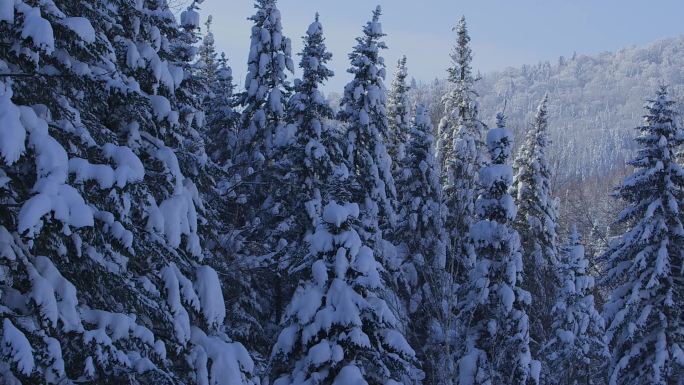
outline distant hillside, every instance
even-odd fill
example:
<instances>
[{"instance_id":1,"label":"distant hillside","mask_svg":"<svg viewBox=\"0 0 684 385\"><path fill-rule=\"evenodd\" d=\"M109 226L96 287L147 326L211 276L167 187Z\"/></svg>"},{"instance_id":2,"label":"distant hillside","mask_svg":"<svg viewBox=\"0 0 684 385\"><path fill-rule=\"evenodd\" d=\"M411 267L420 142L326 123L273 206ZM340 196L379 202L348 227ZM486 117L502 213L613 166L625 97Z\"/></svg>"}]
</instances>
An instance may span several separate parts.
<instances>
[{"instance_id":1,"label":"distant hillside","mask_svg":"<svg viewBox=\"0 0 684 385\"><path fill-rule=\"evenodd\" d=\"M478 86L481 119L492 125L496 113L505 107L509 127L516 131L516 141L518 145L523 142L524 132L529 125L539 102L545 93L549 93L549 122L553 143L549 154L556 173L553 182L554 194L560 198L560 223L563 230L575 223L586 237L590 255L599 252L615 229L612 225L620 208L620 202L609 198L611 190L629 170L625 163L631 156L633 148L634 128L642 123L645 99L653 96L659 84L669 85L672 96L681 103L684 99L684 36L661 40L644 47L634 47L593 55L575 55L570 58L561 57L553 64L546 62L484 74ZM416 85L413 91L416 101L426 103L430 108L432 118L436 124L444 113L440 101L449 88L445 80L436 80L430 84Z\"/></svg>"},{"instance_id":2,"label":"distant hillside","mask_svg":"<svg viewBox=\"0 0 684 385\"><path fill-rule=\"evenodd\" d=\"M668 84L676 100L681 100L684 95L684 36L661 40L644 47L634 47L593 55L576 55L571 58L560 57L555 64L547 62L485 74L479 84L481 119L490 124L495 114L503 108L505 101L509 125L517 131L517 142L521 142L521 132L527 127L538 103L546 92L550 96L550 123L553 141L552 159L558 172L558 181L561 185L573 179L613 173L622 169L632 147L633 128L640 124L645 98L651 97L660 83ZM442 112L437 102L448 86L441 79L429 85L418 86L415 96L432 107L434 120L438 120Z\"/></svg>"}]
</instances>

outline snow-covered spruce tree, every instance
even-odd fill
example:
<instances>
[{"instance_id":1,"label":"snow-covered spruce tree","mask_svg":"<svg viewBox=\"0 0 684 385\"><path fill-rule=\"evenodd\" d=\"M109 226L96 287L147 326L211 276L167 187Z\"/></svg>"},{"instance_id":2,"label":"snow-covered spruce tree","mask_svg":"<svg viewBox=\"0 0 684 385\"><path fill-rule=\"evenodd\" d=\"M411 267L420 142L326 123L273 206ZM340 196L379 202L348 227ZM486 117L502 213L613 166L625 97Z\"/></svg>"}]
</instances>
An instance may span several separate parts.
<instances>
[{"instance_id":1,"label":"snow-covered spruce tree","mask_svg":"<svg viewBox=\"0 0 684 385\"><path fill-rule=\"evenodd\" d=\"M183 175L195 175L202 163L202 142L197 132L202 120L187 69L193 55L194 30L198 17L194 6L182 14L183 28L179 27L164 1L134 3L107 1L86 2L73 0L57 4L45 0L36 8L20 0L0 11L0 71L8 75L0 78L0 180L0 216L0 311L3 317L0 376L3 383L158 383L235 381L247 383L252 362L244 348L227 338L223 325L225 310L218 273L205 264L198 228L202 225L202 205L197 185Z\"/></svg>"},{"instance_id":2,"label":"snow-covered spruce tree","mask_svg":"<svg viewBox=\"0 0 684 385\"><path fill-rule=\"evenodd\" d=\"M561 248L557 274L561 282L555 304L552 310L553 322L549 340L540 352L545 356L543 372L544 383L561 385L588 384L605 384L607 377L607 366L610 356L605 340L604 320L595 308L593 292L594 288L594 278L588 274L589 262L585 255L584 247L577 231L573 228L567 244Z\"/></svg>"},{"instance_id":3,"label":"snow-covered spruce tree","mask_svg":"<svg viewBox=\"0 0 684 385\"><path fill-rule=\"evenodd\" d=\"M382 266L375 258L372 249L365 245L355 227L360 213L359 204L350 203L349 184L354 182L351 176L337 173L330 183L331 187L314 233L308 235L309 257L314 262L307 265L307 279L300 283L285 314L285 325L273 350L274 375L278 377L273 384L282 385L311 383L328 384L359 384L378 385L402 383L407 384L417 383L420 372L415 367L415 354L398 328L399 321L380 294L386 290L381 276Z\"/></svg>"},{"instance_id":4,"label":"snow-covered spruce tree","mask_svg":"<svg viewBox=\"0 0 684 385\"><path fill-rule=\"evenodd\" d=\"M215 39L211 27L213 20L213 16L209 15L205 23L205 28L204 35L198 49L197 57L198 57L196 65L197 71L207 86L211 87L217 81L216 77L219 65L218 62L218 54L215 47Z\"/></svg>"},{"instance_id":5,"label":"snow-covered spruce tree","mask_svg":"<svg viewBox=\"0 0 684 385\"><path fill-rule=\"evenodd\" d=\"M406 64L407 60L405 56L398 60L395 76L392 82L388 96L387 113L389 124L389 128L388 132L389 136L386 140L389 154L393 161L394 177L396 179L401 169L401 164L405 151L405 146L407 141L411 123L410 120L410 114L409 87L407 83L407 78L408 74Z\"/></svg>"},{"instance_id":6,"label":"snow-covered spruce tree","mask_svg":"<svg viewBox=\"0 0 684 385\"><path fill-rule=\"evenodd\" d=\"M675 154L684 141L684 131L679 125L674 104L664 86L647 105L644 125L638 128L640 134L635 140L640 147L635 158L628 163L637 170L616 189L616 195L629 205L619 215L619 221L628 225L630 229L611 246L603 257L609 262L605 283L614 289L604 308L604 317L607 322L607 339L612 355L609 379L610 385L655 384L675 384L684 379L684 314L684 284L682 277L684 234L680 205L684 198L684 171L676 161Z\"/></svg>"},{"instance_id":7,"label":"snow-covered spruce tree","mask_svg":"<svg viewBox=\"0 0 684 385\"><path fill-rule=\"evenodd\" d=\"M512 168L508 162L512 145L512 134L505 126L504 116L500 113L497 117L497 128L489 129L486 139L492 162L481 170L479 178L484 191L477 201L476 208L479 220L470 227L470 235L475 246L477 261L470 275L467 303L463 313L468 316L463 329L464 353L458 363L458 381L459 385L476 384L523 384L538 383L540 363L533 360L530 353L527 308L530 304L530 294L520 286L523 275L523 268L519 236L512 223L516 215L516 207L508 190L512 182Z\"/></svg>"},{"instance_id":8,"label":"snow-covered spruce tree","mask_svg":"<svg viewBox=\"0 0 684 385\"><path fill-rule=\"evenodd\" d=\"M250 19L254 22L251 33L251 43L248 61L248 72L245 82L245 91L241 96L242 114L239 125L241 130L239 140L240 148L237 160L249 168L253 168L257 172L271 159L274 136L285 124L285 100L290 92L290 85L287 80L286 71L293 72L294 66L291 56L291 44L289 39L282 34L281 15L275 0L256 0L255 7L257 11ZM262 190L256 187L252 190Z\"/></svg>"},{"instance_id":9,"label":"snow-covered spruce tree","mask_svg":"<svg viewBox=\"0 0 684 385\"><path fill-rule=\"evenodd\" d=\"M211 16L207 19L205 35L199 48L198 54L199 58L196 64L198 74L204 86L204 93L202 103L206 121L204 129L207 154L217 163L228 166L232 164L232 157L237 144L237 123L240 115L234 108L236 103L234 93L235 86L233 82L232 71L224 52L219 57L215 47L214 35L211 29L212 20Z\"/></svg>"},{"instance_id":10,"label":"snow-covered spruce tree","mask_svg":"<svg viewBox=\"0 0 684 385\"><path fill-rule=\"evenodd\" d=\"M284 245L279 244L278 231L273 226L272 218L282 215L283 206L272 198L272 189L277 187L276 170L273 166L275 136L286 129L286 102L291 90L286 73L293 71L290 40L282 34L281 15L275 0L255 0L256 13L250 19L254 24L251 31L251 43L248 61L248 71L245 82L245 90L239 97L243 109L238 124L238 144L234 157L234 171L238 176L233 188L241 205L233 214L244 239L237 260L250 271L245 276L249 284L244 294L255 297L249 334L244 341L251 352L267 357L269 353L270 341L275 333L281 310L285 307L283 290L282 267L278 265L277 253Z\"/></svg>"},{"instance_id":11,"label":"snow-covered spruce tree","mask_svg":"<svg viewBox=\"0 0 684 385\"><path fill-rule=\"evenodd\" d=\"M408 304L409 322L407 329L407 337L412 346L416 346L418 358L426 375L424 383L439 384L448 379L450 375L449 368L453 358L450 354L451 350L446 338L451 326L448 322L452 319L448 304L450 300L451 275L446 272L446 244L447 240L444 225L446 211L441 199L441 185L439 179L439 168L435 158L433 129L427 110L424 106L418 106L415 117L410 128L406 145L406 156L402 159L398 181L401 198L401 209L396 234L408 256L402 264L403 276L408 280L399 287L399 296Z\"/></svg>"},{"instance_id":12,"label":"snow-covered spruce tree","mask_svg":"<svg viewBox=\"0 0 684 385\"><path fill-rule=\"evenodd\" d=\"M337 135L332 132L329 122L334 116L333 110L318 88L334 74L326 65L333 56L326 50L322 24L316 14L316 20L307 28L300 64L303 72L302 78L295 81L294 93L287 105L287 125L276 134L273 165L263 171L272 182L269 199L272 209L264 217L263 226L269 229L268 236L276 246L273 258L276 262L280 278L276 280L275 322L280 322L282 314L296 287L299 275L306 272L311 261L303 260L309 249L304 241L306 235L312 233L322 208L322 197L334 168L333 160L338 164L343 160Z\"/></svg>"},{"instance_id":13,"label":"snow-covered spruce tree","mask_svg":"<svg viewBox=\"0 0 684 385\"><path fill-rule=\"evenodd\" d=\"M449 82L452 88L444 97L443 102L445 110L444 116L439 125L437 149L438 160L443 167L443 172L446 172L446 162L454 150L454 142L457 138L456 133L461 130L460 126L470 123L473 127L465 127L477 140L482 141L482 132L473 132L474 127L473 123L477 120L477 93L474 89L475 83L480 79L472 74L472 51L470 47L470 39L465 18L463 15L454 29L457 35L457 41L450 56L452 61L452 66L447 69Z\"/></svg>"},{"instance_id":14,"label":"snow-covered spruce tree","mask_svg":"<svg viewBox=\"0 0 684 385\"><path fill-rule=\"evenodd\" d=\"M326 49L322 25L317 14L314 22L310 24L303 39L304 44L299 65L302 70L302 78L295 81L294 92L287 105L287 125L277 135L272 174L277 181L272 188L272 200L280 206L278 212L271 217L278 239L293 243L296 248L307 231L313 230L312 225L320 215L320 199L333 169L330 161L342 162L342 156L336 136L331 131L329 121L334 118L334 112L325 98L319 88L335 74L326 66L333 56Z\"/></svg>"},{"instance_id":15,"label":"snow-covered spruce tree","mask_svg":"<svg viewBox=\"0 0 684 385\"><path fill-rule=\"evenodd\" d=\"M380 54L380 49L386 49L385 43L381 40L384 35L379 18L382 10L378 6L373 12L373 18L363 27L363 36L356 38L357 43L350 54L351 68L347 71L355 77L345 87L341 105L340 118L345 124L347 140L345 151L350 172L356 176L359 188L354 192L353 201L362 204L362 236L366 240L379 241L383 235L380 229L391 228L395 222L395 211L396 189L392 171L392 161L388 154L385 141L389 136L389 128L386 110L385 69L384 59Z\"/></svg>"},{"instance_id":16,"label":"snow-covered spruce tree","mask_svg":"<svg viewBox=\"0 0 684 385\"><path fill-rule=\"evenodd\" d=\"M441 170L441 178L444 192L443 196L448 214L445 224L450 239L448 252L449 258L448 264L459 282L466 274L466 269L473 263L472 246L467 235L469 226L475 219L474 207L478 191L478 173L485 157L483 135L484 126L478 119L476 96L474 86L478 78L472 74L472 52L469 45L470 41L464 16L462 17L455 28L457 35L457 42L451 55L452 65L448 70L448 78L452 89L443 99L445 114L439 125L437 147L437 155Z\"/></svg>"},{"instance_id":17,"label":"snow-covered spruce tree","mask_svg":"<svg viewBox=\"0 0 684 385\"><path fill-rule=\"evenodd\" d=\"M529 311L531 325L530 330L533 354L536 354L548 338L552 320L551 313L558 284L555 272L557 261L557 242L556 238L557 220L557 205L550 188L551 172L547 156L549 141L547 107L548 97L545 96L538 107L534 120L514 164L515 170L513 193L518 211L515 226L521 237L525 275L523 287L531 293L535 305Z\"/></svg>"}]
</instances>

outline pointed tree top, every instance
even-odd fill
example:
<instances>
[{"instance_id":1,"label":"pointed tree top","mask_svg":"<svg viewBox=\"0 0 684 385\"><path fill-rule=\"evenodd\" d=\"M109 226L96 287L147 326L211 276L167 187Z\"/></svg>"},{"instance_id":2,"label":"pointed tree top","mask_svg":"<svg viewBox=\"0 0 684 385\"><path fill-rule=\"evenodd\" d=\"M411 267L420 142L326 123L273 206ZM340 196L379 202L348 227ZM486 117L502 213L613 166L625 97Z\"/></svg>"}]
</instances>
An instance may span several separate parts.
<instances>
[{"instance_id":1,"label":"pointed tree top","mask_svg":"<svg viewBox=\"0 0 684 385\"><path fill-rule=\"evenodd\" d=\"M319 14L320 13L316 12L314 21L310 24L307 30L306 34L310 37L311 37L318 34L322 34L322 25L320 21L319 20ZM303 38L306 39L306 37Z\"/></svg>"},{"instance_id":2,"label":"pointed tree top","mask_svg":"<svg viewBox=\"0 0 684 385\"><path fill-rule=\"evenodd\" d=\"M536 129L541 130L546 130L548 107L548 93L546 93L538 106L537 111L535 115L535 125Z\"/></svg>"},{"instance_id":3,"label":"pointed tree top","mask_svg":"<svg viewBox=\"0 0 684 385\"><path fill-rule=\"evenodd\" d=\"M364 28L364 32L367 36L372 37L386 36L382 31L381 25L379 21L381 14L381 8L379 4L373 12L372 20L368 22Z\"/></svg>"},{"instance_id":4,"label":"pointed tree top","mask_svg":"<svg viewBox=\"0 0 684 385\"><path fill-rule=\"evenodd\" d=\"M666 84L659 84L658 89L656 92L656 93L659 97L663 96L667 96L668 93L667 86Z\"/></svg>"},{"instance_id":5,"label":"pointed tree top","mask_svg":"<svg viewBox=\"0 0 684 385\"><path fill-rule=\"evenodd\" d=\"M549 96L548 98L548 93L545 93L543 97L538 106L537 111L537 115L544 114L542 115L546 115L548 102Z\"/></svg>"},{"instance_id":6,"label":"pointed tree top","mask_svg":"<svg viewBox=\"0 0 684 385\"><path fill-rule=\"evenodd\" d=\"M458 21L455 27L451 29L456 32L459 37L464 37L469 41L470 39L468 34L467 25L467 24L465 16L461 16L461 17Z\"/></svg>"},{"instance_id":7,"label":"pointed tree top","mask_svg":"<svg viewBox=\"0 0 684 385\"><path fill-rule=\"evenodd\" d=\"M549 97L548 92L546 92L543 97L541 102L540 105L543 105L545 108L548 102Z\"/></svg>"},{"instance_id":8,"label":"pointed tree top","mask_svg":"<svg viewBox=\"0 0 684 385\"><path fill-rule=\"evenodd\" d=\"M407 59L406 55L404 55L398 59L397 64L396 77L399 78L404 79L408 76L406 63L407 65Z\"/></svg>"},{"instance_id":9,"label":"pointed tree top","mask_svg":"<svg viewBox=\"0 0 684 385\"><path fill-rule=\"evenodd\" d=\"M456 29L460 31L460 30L464 30L467 29L467 25L465 16L463 15L462 15L457 24Z\"/></svg>"}]
</instances>

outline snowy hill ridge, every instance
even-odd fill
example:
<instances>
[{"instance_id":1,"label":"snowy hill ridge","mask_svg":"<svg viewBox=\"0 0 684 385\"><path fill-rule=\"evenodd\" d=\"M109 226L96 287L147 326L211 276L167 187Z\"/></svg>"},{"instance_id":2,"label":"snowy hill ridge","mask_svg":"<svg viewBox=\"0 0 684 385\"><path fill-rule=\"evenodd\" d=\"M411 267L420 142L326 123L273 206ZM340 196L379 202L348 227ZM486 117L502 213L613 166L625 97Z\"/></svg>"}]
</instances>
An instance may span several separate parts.
<instances>
[{"instance_id":1,"label":"snowy hill ridge","mask_svg":"<svg viewBox=\"0 0 684 385\"><path fill-rule=\"evenodd\" d=\"M529 125L538 103L545 94L549 94L549 121L552 143L550 155L553 166L558 172L558 182L562 183L571 179L600 175L605 172L613 172L625 167L625 160L629 158L633 144L632 139L636 134L633 128L642 123L644 95L652 95L660 84L668 85L670 93L675 101L682 101L684 94L684 35L656 41L646 46L629 47L613 52L605 52L589 55L574 55L570 58L560 57L556 63L544 62L484 74L478 84L480 116L486 123L491 124L497 112L506 105L505 109L509 124L518 138ZM416 90L418 99L429 100L433 108L433 118L442 113L437 100L446 91L446 81L440 81Z\"/></svg>"}]
</instances>

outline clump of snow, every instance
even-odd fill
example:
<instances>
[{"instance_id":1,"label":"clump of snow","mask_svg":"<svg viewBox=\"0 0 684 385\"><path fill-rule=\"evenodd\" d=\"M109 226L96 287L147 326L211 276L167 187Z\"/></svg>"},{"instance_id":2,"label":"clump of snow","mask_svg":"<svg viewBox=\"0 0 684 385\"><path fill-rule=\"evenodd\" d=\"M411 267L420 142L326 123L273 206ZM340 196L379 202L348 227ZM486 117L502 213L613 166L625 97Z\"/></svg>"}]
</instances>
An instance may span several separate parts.
<instances>
[{"instance_id":1,"label":"clump of snow","mask_svg":"<svg viewBox=\"0 0 684 385\"><path fill-rule=\"evenodd\" d=\"M359 208L358 204L354 203L349 203L342 205L337 204L337 202L333 201L325 205L323 212L323 220L328 223L333 224L338 227L345 221L350 217L357 218L359 214Z\"/></svg>"},{"instance_id":2,"label":"clump of snow","mask_svg":"<svg viewBox=\"0 0 684 385\"><path fill-rule=\"evenodd\" d=\"M11 99L12 95L11 89L0 86L0 128L0 155L9 166L18 160L25 150L25 145L26 133L20 119L20 111L18 107L12 103Z\"/></svg>"},{"instance_id":3,"label":"clump of snow","mask_svg":"<svg viewBox=\"0 0 684 385\"><path fill-rule=\"evenodd\" d=\"M161 121L169 116L172 113L170 101L166 97L159 95L152 95L148 98L150 98L150 102L154 113L158 121Z\"/></svg>"},{"instance_id":4,"label":"clump of snow","mask_svg":"<svg viewBox=\"0 0 684 385\"><path fill-rule=\"evenodd\" d=\"M200 16L198 12L193 9L187 9L181 13L181 27L193 29L199 27Z\"/></svg>"},{"instance_id":5,"label":"clump of snow","mask_svg":"<svg viewBox=\"0 0 684 385\"><path fill-rule=\"evenodd\" d=\"M148 228L158 231L162 229L168 243L171 247L177 248L180 244L182 234L187 237L186 250L197 256L201 256L201 248L197 231L197 223L198 217L195 204L201 204L197 188L191 181L183 176L176 156L170 148L163 146L155 153L155 157L164 163L169 175L169 180L174 186L174 194L165 200L157 208L153 198L149 200L150 205L149 209Z\"/></svg>"},{"instance_id":6,"label":"clump of snow","mask_svg":"<svg viewBox=\"0 0 684 385\"><path fill-rule=\"evenodd\" d=\"M17 259L16 254L12 247L12 245L14 242L12 235L5 227L0 225L0 258L7 259L5 260L13 261Z\"/></svg>"},{"instance_id":7,"label":"clump of snow","mask_svg":"<svg viewBox=\"0 0 684 385\"><path fill-rule=\"evenodd\" d=\"M88 19L81 17L67 17L59 21L60 23L66 26L71 30L77 34L82 40L88 43L94 43L96 39L95 31Z\"/></svg>"},{"instance_id":8,"label":"clump of snow","mask_svg":"<svg viewBox=\"0 0 684 385\"><path fill-rule=\"evenodd\" d=\"M23 332L16 328L12 322L6 317L3 321L3 331L1 351L9 353L11 361L16 363L20 372L26 375L30 375L33 371L35 364L32 347Z\"/></svg>"},{"instance_id":9,"label":"clump of snow","mask_svg":"<svg viewBox=\"0 0 684 385\"><path fill-rule=\"evenodd\" d=\"M214 327L222 325L226 315L225 304L220 282L217 272L209 266L198 266L196 274L196 278L194 286L200 301L203 315L208 324Z\"/></svg>"},{"instance_id":10,"label":"clump of snow","mask_svg":"<svg viewBox=\"0 0 684 385\"><path fill-rule=\"evenodd\" d=\"M130 148L125 146L118 146L108 143L103 146L104 155L108 158L113 160L117 165L114 175L117 186L121 188L125 186L128 183L138 182L143 180L145 173L143 164Z\"/></svg>"},{"instance_id":11,"label":"clump of snow","mask_svg":"<svg viewBox=\"0 0 684 385\"><path fill-rule=\"evenodd\" d=\"M501 156L508 158L510 157L513 146L513 136L512 132L508 129L504 127L499 127L495 128L490 128L487 132L486 140L488 148L493 151L492 158L497 158ZM501 145L502 142L506 142L507 145ZM503 153L499 154L500 151L503 151Z\"/></svg>"},{"instance_id":12,"label":"clump of snow","mask_svg":"<svg viewBox=\"0 0 684 385\"><path fill-rule=\"evenodd\" d=\"M57 306L59 313L59 317L63 324L63 329L65 332L76 331L80 331L83 329L80 317L77 310L78 300L76 295L77 291L73 284L63 277L48 257L38 255L35 259L34 264L37 271L49 283L57 298Z\"/></svg>"},{"instance_id":13,"label":"clump of snow","mask_svg":"<svg viewBox=\"0 0 684 385\"><path fill-rule=\"evenodd\" d=\"M312 271L313 277L315 281L319 286L319 287L323 287L327 282L328 278L327 268L324 260L318 260L312 264Z\"/></svg>"},{"instance_id":14,"label":"clump of snow","mask_svg":"<svg viewBox=\"0 0 684 385\"><path fill-rule=\"evenodd\" d=\"M49 54L54 51L54 36L52 27L49 21L41 17L40 8L25 7L23 11L25 17L21 34L21 39L26 39L31 38L34 45Z\"/></svg>"},{"instance_id":15,"label":"clump of snow","mask_svg":"<svg viewBox=\"0 0 684 385\"><path fill-rule=\"evenodd\" d=\"M191 335L189 314L183 305L183 302L187 303L196 311L200 310L200 301L193 288L192 282L185 277L173 262L161 271L161 275L164 282L167 298L167 302L174 317L174 329L176 337L183 344L189 340Z\"/></svg>"},{"instance_id":16,"label":"clump of snow","mask_svg":"<svg viewBox=\"0 0 684 385\"><path fill-rule=\"evenodd\" d=\"M191 332L192 334L191 341L194 345L191 356L195 357L193 365L198 374L198 384L237 384L235 385L247 383L247 376L251 374L254 369L254 364L248 352L241 343L230 341L226 336L208 336L201 330L193 326ZM208 372L207 367L208 360L211 360L211 366Z\"/></svg>"},{"instance_id":17,"label":"clump of snow","mask_svg":"<svg viewBox=\"0 0 684 385\"><path fill-rule=\"evenodd\" d=\"M89 324L96 325L97 329L105 331L110 336L112 341L134 337L151 347L155 347L154 334L147 328L136 323L134 318L128 315L121 313L115 313L102 310L84 309L81 312L83 320Z\"/></svg>"},{"instance_id":18,"label":"clump of snow","mask_svg":"<svg viewBox=\"0 0 684 385\"><path fill-rule=\"evenodd\" d=\"M18 225L19 232L29 231L29 236L33 236L35 231L40 227L42 217L53 211L54 217L65 225L64 231L69 235L69 226L77 227L93 226L93 217L92 212L76 189L66 184L68 173L68 157L63 147L48 133L47 122L37 116L31 108L21 106L20 110L22 123L29 133L29 144L34 150L36 154L36 166L38 177L33 189L37 193L23 204L19 212Z\"/></svg>"},{"instance_id":19,"label":"clump of snow","mask_svg":"<svg viewBox=\"0 0 684 385\"><path fill-rule=\"evenodd\" d=\"M164 231L167 241L171 247L176 248L180 246L181 240L181 235L185 235L188 237L187 244L187 249L194 255L200 255L201 250L197 233L197 214L191 197L186 194L175 195L163 201L159 206L159 210L163 218L164 227Z\"/></svg>"},{"instance_id":20,"label":"clump of snow","mask_svg":"<svg viewBox=\"0 0 684 385\"><path fill-rule=\"evenodd\" d=\"M351 364L342 368L338 374L335 378L333 385L368 385L362 374L360 370L357 366Z\"/></svg>"},{"instance_id":21,"label":"clump of snow","mask_svg":"<svg viewBox=\"0 0 684 385\"><path fill-rule=\"evenodd\" d=\"M133 252L132 244L133 240L133 233L125 228L121 222L115 220L114 216L112 213L105 211L95 211L94 214L95 218L105 223L103 230L110 233L113 237L120 241L129 251Z\"/></svg>"},{"instance_id":22,"label":"clump of snow","mask_svg":"<svg viewBox=\"0 0 684 385\"><path fill-rule=\"evenodd\" d=\"M481 169L479 177L480 178L480 182L484 188L488 188L492 187L496 183L504 183L507 185L511 185L513 181L513 170L511 166L507 164L492 164L488 166Z\"/></svg>"},{"instance_id":23,"label":"clump of snow","mask_svg":"<svg viewBox=\"0 0 684 385\"><path fill-rule=\"evenodd\" d=\"M86 159L78 158L71 158L69 161L69 172L76 175L75 181L78 183L90 180L94 180L98 182L100 188L104 189L113 187L114 181L114 171L110 166L101 164L91 164Z\"/></svg>"}]
</instances>

